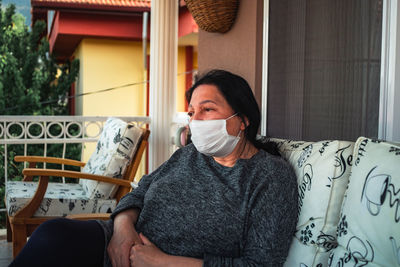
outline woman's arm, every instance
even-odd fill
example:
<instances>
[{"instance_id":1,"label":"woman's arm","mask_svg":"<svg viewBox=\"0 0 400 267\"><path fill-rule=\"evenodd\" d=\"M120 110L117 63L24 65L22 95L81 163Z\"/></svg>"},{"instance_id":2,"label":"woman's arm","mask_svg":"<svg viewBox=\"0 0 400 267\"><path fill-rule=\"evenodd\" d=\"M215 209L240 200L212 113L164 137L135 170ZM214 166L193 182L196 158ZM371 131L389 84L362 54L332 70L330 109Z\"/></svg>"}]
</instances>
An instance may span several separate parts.
<instances>
[{"instance_id":1,"label":"woman's arm","mask_svg":"<svg viewBox=\"0 0 400 267\"><path fill-rule=\"evenodd\" d=\"M139 213L139 209L129 209L123 211L116 215L114 219L114 223L113 234L108 246L107 251L113 266L120 266L124 267L130 266L129 259L129 254L131 247L137 244L142 244L142 242L138 235L134 226L137 220Z\"/></svg>"},{"instance_id":2,"label":"woman's arm","mask_svg":"<svg viewBox=\"0 0 400 267\"><path fill-rule=\"evenodd\" d=\"M145 196L153 181L165 176L162 173L170 169L169 164L170 160L177 156L179 150L173 154L169 160L165 162L151 174L145 175L141 178L138 184L138 187L129 193L122 197L117 206L111 215L111 218L114 222L113 234L109 243L107 250L108 253L113 266L129 266L129 256L130 250L134 245L143 244L136 231L135 226L139 216L140 211L143 209Z\"/></svg>"},{"instance_id":3,"label":"woman's arm","mask_svg":"<svg viewBox=\"0 0 400 267\"><path fill-rule=\"evenodd\" d=\"M131 248L130 258L131 266L138 267L182 267L190 266L193 267L201 267L203 264L203 260L199 259L187 257L169 255L163 252L158 248L147 238L142 234L138 234L143 244L136 245Z\"/></svg>"}]
</instances>

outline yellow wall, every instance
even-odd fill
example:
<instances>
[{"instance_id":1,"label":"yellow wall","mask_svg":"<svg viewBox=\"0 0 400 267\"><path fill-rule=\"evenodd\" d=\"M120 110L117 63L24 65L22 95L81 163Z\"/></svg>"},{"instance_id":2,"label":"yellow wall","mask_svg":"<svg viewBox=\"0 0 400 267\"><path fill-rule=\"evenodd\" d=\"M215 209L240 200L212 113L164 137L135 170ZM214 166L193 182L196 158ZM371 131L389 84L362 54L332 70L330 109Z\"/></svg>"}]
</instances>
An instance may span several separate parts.
<instances>
[{"instance_id":1,"label":"yellow wall","mask_svg":"<svg viewBox=\"0 0 400 267\"><path fill-rule=\"evenodd\" d=\"M141 42L91 39L83 39L75 52L75 57L80 59L80 71L76 86L76 94L89 93L112 88L117 88L109 91L97 93L76 98L76 115L91 116L146 116L146 84L141 83L146 80L143 64L142 47ZM86 162L94 150L96 144L86 144L83 159ZM141 177L144 173L144 168L142 163L136 178ZM137 85L124 86L124 85L138 83Z\"/></svg>"},{"instance_id":2,"label":"yellow wall","mask_svg":"<svg viewBox=\"0 0 400 267\"><path fill-rule=\"evenodd\" d=\"M198 70L198 55L197 51L194 51L193 54L193 69Z\"/></svg>"},{"instance_id":3,"label":"yellow wall","mask_svg":"<svg viewBox=\"0 0 400 267\"><path fill-rule=\"evenodd\" d=\"M179 46L178 49L178 55L177 74L178 72L177 81L177 87L176 98L177 112L184 112L185 110L185 81L186 81L185 77L186 65L185 67L186 59L185 46Z\"/></svg>"},{"instance_id":4,"label":"yellow wall","mask_svg":"<svg viewBox=\"0 0 400 267\"><path fill-rule=\"evenodd\" d=\"M141 42L135 42L108 40L84 39L80 44L77 50L76 56L80 59L80 72L77 91L85 93L94 92L101 90L123 86L128 84L139 83L141 84L123 87L104 92L83 96L80 102L81 107L77 107L77 114L88 116L145 116L146 93L145 86L142 82L146 80L143 64L142 47Z\"/></svg>"}]
</instances>

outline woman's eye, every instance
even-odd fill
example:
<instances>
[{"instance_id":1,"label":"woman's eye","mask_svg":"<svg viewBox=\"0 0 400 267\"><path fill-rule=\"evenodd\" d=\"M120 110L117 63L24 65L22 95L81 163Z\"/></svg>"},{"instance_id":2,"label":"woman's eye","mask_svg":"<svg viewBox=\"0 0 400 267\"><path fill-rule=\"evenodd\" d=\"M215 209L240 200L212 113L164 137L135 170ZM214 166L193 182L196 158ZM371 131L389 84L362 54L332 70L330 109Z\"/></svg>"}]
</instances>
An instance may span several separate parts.
<instances>
[{"instance_id":1,"label":"woman's eye","mask_svg":"<svg viewBox=\"0 0 400 267\"><path fill-rule=\"evenodd\" d=\"M204 110L208 112L213 110L215 109L209 108L205 108Z\"/></svg>"}]
</instances>

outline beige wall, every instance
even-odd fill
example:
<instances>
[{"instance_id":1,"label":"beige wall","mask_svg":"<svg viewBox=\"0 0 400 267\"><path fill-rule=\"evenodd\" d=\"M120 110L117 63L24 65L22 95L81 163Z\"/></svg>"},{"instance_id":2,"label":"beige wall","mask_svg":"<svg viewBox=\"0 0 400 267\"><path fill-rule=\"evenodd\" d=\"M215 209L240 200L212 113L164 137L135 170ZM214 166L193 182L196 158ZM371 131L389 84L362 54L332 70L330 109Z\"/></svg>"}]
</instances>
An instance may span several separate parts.
<instances>
[{"instance_id":1,"label":"beige wall","mask_svg":"<svg viewBox=\"0 0 400 267\"><path fill-rule=\"evenodd\" d=\"M236 20L231 30L224 34L218 33L209 33L199 29L199 41L198 50L199 56L198 61L200 74L208 70L215 68L224 69L240 75L246 79L255 93L257 100L260 106L261 100L262 52L262 34L263 12L263 0L241 0Z\"/></svg>"}]
</instances>

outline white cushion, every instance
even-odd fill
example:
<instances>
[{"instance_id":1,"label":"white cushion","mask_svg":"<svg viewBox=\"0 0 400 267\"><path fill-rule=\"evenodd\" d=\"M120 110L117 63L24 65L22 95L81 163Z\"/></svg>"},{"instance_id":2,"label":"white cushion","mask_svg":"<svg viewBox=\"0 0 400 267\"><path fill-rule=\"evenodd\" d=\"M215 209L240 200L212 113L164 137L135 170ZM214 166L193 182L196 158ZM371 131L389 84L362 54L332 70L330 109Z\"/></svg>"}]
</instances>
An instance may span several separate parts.
<instances>
[{"instance_id":1,"label":"white cushion","mask_svg":"<svg viewBox=\"0 0 400 267\"><path fill-rule=\"evenodd\" d=\"M286 261L285 266L316 266L319 264L326 266L330 250L336 247L336 228L340 215L340 208L345 190L348 183L353 146L353 142L339 141L301 142L277 139L273 139L277 144L282 155L292 165L296 174L298 180L299 198L299 219L296 229L296 233Z\"/></svg>"},{"instance_id":2,"label":"white cushion","mask_svg":"<svg viewBox=\"0 0 400 267\"><path fill-rule=\"evenodd\" d=\"M314 266L319 267L323 267L327 266L327 263L329 258L330 252L320 250L314 246L309 246L305 245L300 241L296 238L293 238L290 249L290 256L288 256L284 265L285 266L306 267L310 267Z\"/></svg>"},{"instance_id":3,"label":"white cushion","mask_svg":"<svg viewBox=\"0 0 400 267\"><path fill-rule=\"evenodd\" d=\"M383 142L379 142L362 137L356 141L353 157L353 165L348 187L345 196L337 229L338 235L338 247L331 252L330 266L381 266L400 266L400 146Z\"/></svg>"},{"instance_id":4,"label":"white cushion","mask_svg":"<svg viewBox=\"0 0 400 267\"><path fill-rule=\"evenodd\" d=\"M122 178L136 151L138 143L143 132L140 128L136 127L116 118L109 118L105 124L101 135L97 143L96 149L92 154L89 160L82 170L82 172L118 178ZM94 180L81 179L81 183L89 198L113 198L118 186L107 183L94 181Z\"/></svg>"},{"instance_id":5,"label":"white cushion","mask_svg":"<svg viewBox=\"0 0 400 267\"><path fill-rule=\"evenodd\" d=\"M58 217L72 214L89 213L109 213L113 211L116 205L116 200L96 199L91 199L87 197L86 193L80 184L49 183L43 200L39 208L35 213L34 216L56 216ZM8 215L12 216L26 204L32 197L36 191L38 182L8 181L6 185L6 204Z\"/></svg>"}]
</instances>

